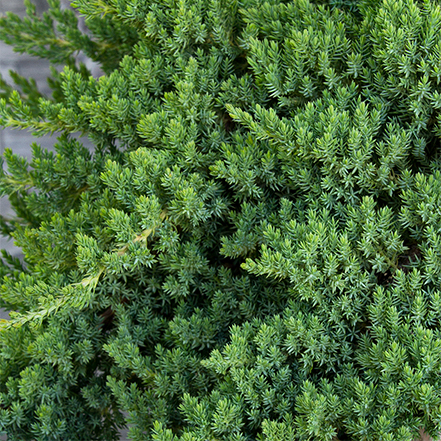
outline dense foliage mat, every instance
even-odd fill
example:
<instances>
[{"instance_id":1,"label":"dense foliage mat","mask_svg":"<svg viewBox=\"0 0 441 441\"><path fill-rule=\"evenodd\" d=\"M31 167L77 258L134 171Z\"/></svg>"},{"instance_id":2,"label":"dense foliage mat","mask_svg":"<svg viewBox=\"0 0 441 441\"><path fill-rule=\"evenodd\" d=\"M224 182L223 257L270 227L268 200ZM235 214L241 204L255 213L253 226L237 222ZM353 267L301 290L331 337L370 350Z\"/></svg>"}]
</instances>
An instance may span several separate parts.
<instances>
[{"instance_id":1,"label":"dense foliage mat","mask_svg":"<svg viewBox=\"0 0 441 441\"><path fill-rule=\"evenodd\" d=\"M24 262L2 253L0 305L11 311L11 320L0 323L0 426L10 440L116 440L121 426L130 425L130 440L180 441L413 440L421 429L435 437L441 426L441 6L436 0L288 0L76 0L70 9L61 8L58 0L48 0L51 9L39 17L29 0L25 19L11 13L0 19L0 38L22 51L52 62L51 96L42 96L33 81L13 73L14 86L1 80L0 122L3 126L31 130L37 135L56 132L55 154L34 143L31 163L5 150L0 192L9 197L17 215L14 219L1 218L1 233L12 236L24 252ZM80 52L99 64L105 74L96 79L76 58ZM80 132L96 146L90 151L77 139ZM78 30L79 14L86 21L87 33Z\"/></svg>"}]
</instances>

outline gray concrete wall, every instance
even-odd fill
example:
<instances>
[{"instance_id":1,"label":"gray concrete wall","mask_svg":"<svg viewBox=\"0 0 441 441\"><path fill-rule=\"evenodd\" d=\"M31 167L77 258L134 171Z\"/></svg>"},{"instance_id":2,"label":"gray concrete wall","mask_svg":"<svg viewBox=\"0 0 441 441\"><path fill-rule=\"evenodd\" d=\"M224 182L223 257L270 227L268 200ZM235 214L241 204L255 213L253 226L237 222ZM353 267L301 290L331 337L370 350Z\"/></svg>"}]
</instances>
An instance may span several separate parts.
<instances>
[{"instance_id":1,"label":"gray concrete wall","mask_svg":"<svg viewBox=\"0 0 441 441\"><path fill-rule=\"evenodd\" d=\"M44 94L50 95L51 91L47 83L47 78L50 74L49 61L14 52L12 47L0 40L0 73L4 79L12 84L9 73L12 70L25 77L30 77L35 79L40 91ZM56 135L50 136L36 137L26 130L14 130L7 128L0 131L0 154L2 155L6 147L12 149L14 153L21 155L30 161L32 156L30 146L34 141L46 149L53 150L53 146L56 141ZM8 11L13 12L22 17L25 15L25 9L22 0L0 0L0 14L4 14ZM13 255L17 257L21 257L21 251L14 245L12 241L0 235L0 249L5 249ZM12 211L7 198L0 198L0 213L5 216L14 216L14 212ZM33 2L37 7L37 13L41 13L46 10L47 4L45 0L34 0ZM100 70L90 61L88 63L97 76L101 74ZM94 148L87 138L82 138L82 142L89 148ZM69 1L62 0L63 3L69 4ZM88 61L83 58L82 61Z\"/></svg>"},{"instance_id":2,"label":"gray concrete wall","mask_svg":"<svg viewBox=\"0 0 441 441\"><path fill-rule=\"evenodd\" d=\"M11 83L10 79L9 70L13 70L26 77L31 77L35 79L40 89L44 93L50 93L50 89L47 84L46 78L50 74L49 65L47 61L14 52L12 47L7 45L2 41L0 41L0 73L4 79ZM0 153L3 155L5 148L10 148L16 153L21 155L29 159L31 158L30 146L32 142L38 142L45 148L52 148L55 139L48 136L37 138L27 131L18 131L7 128L0 131ZM20 16L24 16L24 6L22 0L0 0L0 14L4 14L8 11L14 12ZM15 256L20 257L21 251L14 245L12 241L0 236L0 248L5 249ZM6 198L0 198L0 211L3 216L13 216L14 214ZM41 0L35 2L40 12L44 10L45 2Z\"/></svg>"}]
</instances>

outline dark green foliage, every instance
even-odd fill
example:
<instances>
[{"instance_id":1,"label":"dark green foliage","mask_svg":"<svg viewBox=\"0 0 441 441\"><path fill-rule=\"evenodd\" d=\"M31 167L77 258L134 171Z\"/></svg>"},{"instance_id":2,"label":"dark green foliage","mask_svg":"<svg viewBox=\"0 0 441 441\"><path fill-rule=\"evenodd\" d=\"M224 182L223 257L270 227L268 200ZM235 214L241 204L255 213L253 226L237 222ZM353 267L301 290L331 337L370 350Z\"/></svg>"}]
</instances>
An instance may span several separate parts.
<instances>
[{"instance_id":1,"label":"dark green foliage","mask_svg":"<svg viewBox=\"0 0 441 441\"><path fill-rule=\"evenodd\" d=\"M7 150L4 156L7 166L0 178L0 194L8 195L18 216L1 220L2 233L12 236L25 254L24 264L3 252L0 305L14 312L0 327L0 425L12 440L114 440L120 427L130 424L129 439L163 441L336 441L412 441L421 429L435 438L441 429L441 161L440 157L441 7L435 0L293 1L271 0L77 0L72 4L85 18L90 34L79 32L75 13L50 0L50 11L39 18L30 2L23 21L12 14L0 19L0 37L17 49L65 65L61 75L53 68L52 96L42 97L33 81L13 74L15 88L1 81L0 124L37 133L57 133L56 154L45 151L35 142L31 164ZM85 66L74 62L79 50L101 65L106 75L94 79ZM92 154L73 137L80 131L96 144Z\"/></svg>"}]
</instances>

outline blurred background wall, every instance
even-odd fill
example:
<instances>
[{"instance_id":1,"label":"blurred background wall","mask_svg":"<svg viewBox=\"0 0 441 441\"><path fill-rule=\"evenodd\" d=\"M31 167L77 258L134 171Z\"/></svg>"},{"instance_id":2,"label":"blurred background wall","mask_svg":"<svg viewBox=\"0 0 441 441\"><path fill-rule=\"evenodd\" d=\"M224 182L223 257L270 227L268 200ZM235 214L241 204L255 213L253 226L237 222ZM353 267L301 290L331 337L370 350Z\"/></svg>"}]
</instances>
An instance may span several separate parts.
<instances>
[{"instance_id":1,"label":"blurred background wall","mask_svg":"<svg viewBox=\"0 0 441 441\"><path fill-rule=\"evenodd\" d=\"M9 74L9 70L13 70L25 77L31 77L35 79L41 92L45 94L50 94L50 89L47 83L46 79L50 74L49 64L48 61L14 52L12 47L0 40L0 73L7 82L13 84ZM37 138L27 131L12 130L7 128L5 129L0 129L0 152L3 156L4 149L8 148L30 160L31 156L31 152L30 145L34 142L40 143L42 147L51 149L56 138L48 136ZM0 0L0 15L4 15L8 11L15 13L21 17L25 16L25 9L22 0ZM20 257L21 253L20 249L14 246L12 241L0 235L0 247L5 249L15 256ZM6 198L0 198L0 213L5 216L13 216L13 212ZM46 9L47 5L45 0L34 0L39 14Z\"/></svg>"}]
</instances>

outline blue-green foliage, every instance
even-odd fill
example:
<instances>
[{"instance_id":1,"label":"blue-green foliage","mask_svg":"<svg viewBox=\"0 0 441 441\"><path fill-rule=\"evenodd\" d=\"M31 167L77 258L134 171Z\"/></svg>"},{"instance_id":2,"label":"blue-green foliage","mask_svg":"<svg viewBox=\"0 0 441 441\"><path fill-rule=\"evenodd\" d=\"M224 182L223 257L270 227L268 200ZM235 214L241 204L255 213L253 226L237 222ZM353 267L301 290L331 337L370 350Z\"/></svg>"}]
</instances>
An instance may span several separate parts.
<instances>
[{"instance_id":1,"label":"blue-green foliage","mask_svg":"<svg viewBox=\"0 0 441 441\"><path fill-rule=\"evenodd\" d=\"M65 66L61 74L53 68L52 96L42 96L33 81L12 73L15 87L1 80L0 124L59 136L53 154L34 144L31 163L5 150L6 170L0 176L0 194L8 195L17 215L14 219L0 218L2 233L13 237L24 253L24 263L2 252L0 306L11 310L11 320L0 323L0 426L12 440L115 440L122 426L130 425L129 438L135 441L337 441L412 441L421 429L435 438L441 430L441 141L441 6L434 0L290 0L77 0L71 4L84 17L90 33L80 33L75 13L49 0L50 10L39 18L29 0L25 19L10 14L0 19L0 38L17 49ZM74 59L79 50L101 65L105 74L97 79ZM91 153L73 135L80 131L96 144Z\"/></svg>"}]
</instances>

